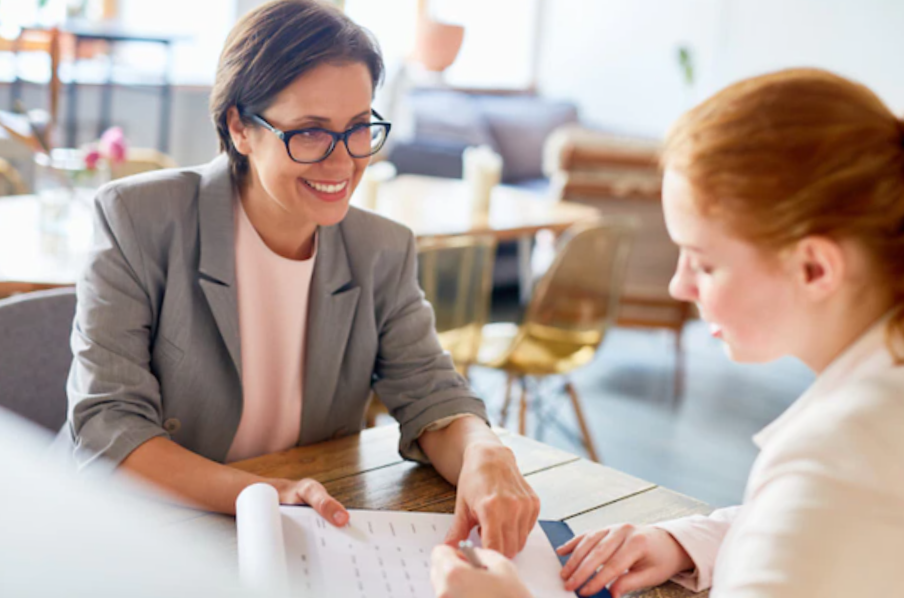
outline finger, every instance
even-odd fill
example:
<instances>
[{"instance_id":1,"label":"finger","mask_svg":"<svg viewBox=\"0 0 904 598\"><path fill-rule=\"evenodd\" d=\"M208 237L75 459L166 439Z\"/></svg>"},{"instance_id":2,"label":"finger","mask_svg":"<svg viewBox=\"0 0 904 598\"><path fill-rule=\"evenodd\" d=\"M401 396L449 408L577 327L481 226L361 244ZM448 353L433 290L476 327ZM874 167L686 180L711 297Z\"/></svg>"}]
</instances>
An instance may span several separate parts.
<instances>
[{"instance_id":1,"label":"finger","mask_svg":"<svg viewBox=\"0 0 904 598\"><path fill-rule=\"evenodd\" d=\"M578 567L566 581L566 589L573 591L585 584L590 578L601 573L597 573L600 566L605 564L604 570L608 573L610 569L608 563L614 556L618 556L627 534L620 531L616 533L611 533L591 549Z\"/></svg>"},{"instance_id":2,"label":"finger","mask_svg":"<svg viewBox=\"0 0 904 598\"><path fill-rule=\"evenodd\" d=\"M447 533L444 543L456 548L459 542L468 538L475 524L471 516L467 505L462 501L456 510L451 527Z\"/></svg>"},{"instance_id":3,"label":"finger","mask_svg":"<svg viewBox=\"0 0 904 598\"><path fill-rule=\"evenodd\" d=\"M485 515L480 521L480 534L482 546L488 549L497 551L508 557L506 550L504 533L501 525L493 521L488 521Z\"/></svg>"},{"instance_id":4,"label":"finger","mask_svg":"<svg viewBox=\"0 0 904 598\"><path fill-rule=\"evenodd\" d=\"M514 566L513 562L497 551L481 548L474 548L475 551L482 564L486 566L489 570L498 572L508 570Z\"/></svg>"},{"instance_id":5,"label":"finger","mask_svg":"<svg viewBox=\"0 0 904 598\"><path fill-rule=\"evenodd\" d=\"M444 545L438 545L433 550L431 556L431 566L430 575L431 583L437 595L447 595L449 586L455 570L464 567L470 567L470 565L463 561L459 552L450 546Z\"/></svg>"},{"instance_id":6,"label":"finger","mask_svg":"<svg viewBox=\"0 0 904 598\"><path fill-rule=\"evenodd\" d=\"M515 550L516 554L521 552L525 547L531 532L535 526L539 515L539 499L529 501L527 508L522 517L518 535L518 542Z\"/></svg>"},{"instance_id":7,"label":"finger","mask_svg":"<svg viewBox=\"0 0 904 598\"><path fill-rule=\"evenodd\" d=\"M564 579L571 577L593 548L610 534L610 529L603 529L587 534L583 535L562 570L560 576Z\"/></svg>"},{"instance_id":8,"label":"finger","mask_svg":"<svg viewBox=\"0 0 904 598\"><path fill-rule=\"evenodd\" d=\"M505 503L500 501L492 515L487 511L484 520L492 522L492 527L495 527L501 540L500 548L495 548L507 558L514 558L520 550L520 536L524 518L521 509L523 505L517 502L511 503L508 509L504 507ZM488 548L493 549L492 545L484 545Z\"/></svg>"},{"instance_id":9,"label":"finger","mask_svg":"<svg viewBox=\"0 0 904 598\"><path fill-rule=\"evenodd\" d=\"M457 566L460 564L467 564L467 561L461 552L445 544L441 544L434 547L431 556L431 560L432 566L436 567L445 568Z\"/></svg>"},{"instance_id":10,"label":"finger","mask_svg":"<svg viewBox=\"0 0 904 598\"><path fill-rule=\"evenodd\" d=\"M640 570L631 571L617 579L610 588L613 598L619 598L626 593L645 588L655 586L662 582L661 576L655 568L651 567Z\"/></svg>"},{"instance_id":11,"label":"finger","mask_svg":"<svg viewBox=\"0 0 904 598\"><path fill-rule=\"evenodd\" d=\"M605 564L603 567L578 593L583 596L591 596L631 570L631 569L640 559L643 555L642 551L632 547L628 547L625 543L625 549L619 551L610 559L604 560Z\"/></svg>"},{"instance_id":12,"label":"finger","mask_svg":"<svg viewBox=\"0 0 904 598\"><path fill-rule=\"evenodd\" d=\"M531 532L537 524L539 520L541 509L541 503L540 499L537 495L532 493L532 510L529 524L527 528L527 536L529 536ZM524 545L525 544L526 546L527 538L526 536Z\"/></svg>"},{"instance_id":13,"label":"finger","mask_svg":"<svg viewBox=\"0 0 904 598\"><path fill-rule=\"evenodd\" d=\"M575 536L567 542L556 549L557 554L563 556L571 553L578 544L585 536L587 534L582 534Z\"/></svg>"},{"instance_id":14,"label":"finger","mask_svg":"<svg viewBox=\"0 0 904 598\"><path fill-rule=\"evenodd\" d=\"M340 527L346 525L349 520L349 515L345 508L334 498L329 494L322 484L314 480L309 479L305 479L300 481L296 488L297 495L307 504L311 506L325 519L334 525Z\"/></svg>"}]
</instances>

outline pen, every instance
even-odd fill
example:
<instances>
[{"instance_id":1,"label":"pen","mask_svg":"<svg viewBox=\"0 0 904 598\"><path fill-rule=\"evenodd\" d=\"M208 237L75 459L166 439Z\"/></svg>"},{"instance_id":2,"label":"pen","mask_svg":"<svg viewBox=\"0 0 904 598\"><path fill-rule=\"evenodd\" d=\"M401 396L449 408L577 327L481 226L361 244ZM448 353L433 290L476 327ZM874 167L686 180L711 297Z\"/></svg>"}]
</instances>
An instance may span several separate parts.
<instances>
[{"instance_id":1,"label":"pen","mask_svg":"<svg viewBox=\"0 0 904 598\"><path fill-rule=\"evenodd\" d=\"M476 553L473 543L469 540L464 540L459 542L459 548L471 565L476 568L485 569L487 568L480 560Z\"/></svg>"}]
</instances>

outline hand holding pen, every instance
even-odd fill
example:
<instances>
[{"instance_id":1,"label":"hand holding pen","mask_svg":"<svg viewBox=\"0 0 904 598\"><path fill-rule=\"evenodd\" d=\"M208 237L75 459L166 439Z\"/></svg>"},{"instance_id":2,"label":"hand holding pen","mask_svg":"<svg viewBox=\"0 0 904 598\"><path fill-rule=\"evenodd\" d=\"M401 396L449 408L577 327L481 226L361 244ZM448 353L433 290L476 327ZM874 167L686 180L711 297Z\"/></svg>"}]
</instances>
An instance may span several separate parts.
<instances>
[{"instance_id":1,"label":"hand holding pen","mask_svg":"<svg viewBox=\"0 0 904 598\"><path fill-rule=\"evenodd\" d=\"M495 551L475 548L471 542L466 540L459 543L459 551L447 545L441 545L434 548L432 556L431 581L438 598L528 598L532 595L519 579L515 565L501 554Z\"/></svg>"}]
</instances>

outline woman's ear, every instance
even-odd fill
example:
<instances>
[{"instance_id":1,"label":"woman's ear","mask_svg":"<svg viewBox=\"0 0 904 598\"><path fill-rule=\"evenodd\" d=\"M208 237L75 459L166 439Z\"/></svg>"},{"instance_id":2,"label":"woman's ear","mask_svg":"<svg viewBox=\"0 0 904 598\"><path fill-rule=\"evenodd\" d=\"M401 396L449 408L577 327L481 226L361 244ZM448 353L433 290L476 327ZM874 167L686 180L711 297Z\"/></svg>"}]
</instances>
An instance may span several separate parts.
<instances>
[{"instance_id":1,"label":"woman's ear","mask_svg":"<svg viewBox=\"0 0 904 598\"><path fill-rule=\"evenodd\" d=\"M796 278L805 295L814 301L820 301L834 294L841 285L845 275L847 265L845 252L838 242L827 237L817 236L810 236L799 241L793 255Z\"/></svg>"},{"instance_id":2,"label":"woman's ear","mask_svg":"<svg viewBox=\"0 0 904 598\"><path fill-rule=\"evenodd\" d=\"M228 109L227 114L227 124L231 139L234 146L239 153L246 156L251 153L251 146L249 138L250 133L250 129L240 118L237 107L233 106Z\"/></svg>"}]
</instances>

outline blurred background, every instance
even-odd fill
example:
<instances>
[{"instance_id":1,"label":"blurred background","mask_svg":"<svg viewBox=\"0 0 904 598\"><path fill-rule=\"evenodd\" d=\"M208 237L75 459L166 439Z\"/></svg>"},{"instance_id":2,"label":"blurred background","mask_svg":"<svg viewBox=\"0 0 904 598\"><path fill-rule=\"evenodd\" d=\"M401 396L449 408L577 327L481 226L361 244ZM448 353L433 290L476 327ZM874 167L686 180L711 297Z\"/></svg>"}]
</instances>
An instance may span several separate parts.
<instances>
[{"instance_id":1,"label":"blurred background","mask_svg":"<svg viewBox=\"0 0 904 598\"><path fill-rule=\"evenodd\" d=\"M411 225L421 242L421 283L435 307L444 342L502 424L718 506L739 502L756 449L749 438L788 406L813 378L801 365L790 360L764 365L733 365L690 307L668 299L667 283L677 255L664 230L660 204L659 145L670 124L688 108L733 81L777 69L802 66L824 67L869 85L898 113L904 108L904 83L898 63L904 51L904 3L894 0L349 0L335 3L379 39L388 71L374 104L394 129L353 202ZM73 284L90 242L89 196L104 181L149 169L202 164L217 155L217 143L206 106L218 56L229 29L259 0L0 0L0 297ZM375 409L370 422L381 426L388 417Z\"/></svg>"}]
</instances>

